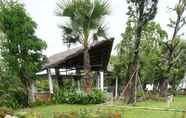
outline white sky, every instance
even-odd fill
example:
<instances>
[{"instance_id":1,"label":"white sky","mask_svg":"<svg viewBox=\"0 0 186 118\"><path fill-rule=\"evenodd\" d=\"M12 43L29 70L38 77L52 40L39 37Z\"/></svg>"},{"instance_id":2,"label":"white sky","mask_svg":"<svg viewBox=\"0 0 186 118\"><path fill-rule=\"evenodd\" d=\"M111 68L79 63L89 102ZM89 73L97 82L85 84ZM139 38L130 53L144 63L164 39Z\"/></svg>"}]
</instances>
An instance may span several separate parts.
<instances>
[{"instance_id":1,"label":"white sky","mask_svg":"<svg viewBox=\"0 0 186 118\"><path fill-rule=\"evenodd\" d=\"M48 56L66 50L66 46L62 43L61 37L62 35L61 31L58 27L59 24L64 22L61 18L57 17L56 17L54 12L56 8L56 4L57 0L21 0L25 5L25 7L27 11L33 19L38 25L37 31L36 32L38 37L39 37L46 41L48 45L48 47L44 53ZM120 40L122 40L120 36L123 31L124 33L125 26L127 19L126 13L127 11L127 7L126 0L108 0L110 1L111 9L112 11L110 15L106 17L105 22L109 28L108 31L109 36L114 37L115 39L115 44ZM169 17L172 15L168 9L168 8L173 7L177 0L159 0L159 4L158 7L159 7L157 16L156 16L155 20L160 23L162 27L166 30L168 30L167 25L168 22L169 24Z\"/></svg>"}]
</instances>

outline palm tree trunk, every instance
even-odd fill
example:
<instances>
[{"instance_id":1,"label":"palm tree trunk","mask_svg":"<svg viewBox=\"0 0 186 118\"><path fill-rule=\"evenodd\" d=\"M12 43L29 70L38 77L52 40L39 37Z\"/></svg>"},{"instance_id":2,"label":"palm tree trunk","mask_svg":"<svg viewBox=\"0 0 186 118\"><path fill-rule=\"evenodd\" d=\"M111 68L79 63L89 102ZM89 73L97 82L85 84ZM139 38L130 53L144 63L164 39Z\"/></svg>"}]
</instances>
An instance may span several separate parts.
<instances>
[{"instance_id":1,"label":"palm tree trunk","mask_svg":"<svg viewBox=\"0 0 186 118\"><path fill-rule=\"evenodd\" d=\"M85 81L84 86L85 91L87 94L91 94L90 93L92 89L91 74L91 69L90 60L90 56L88 50L88 46L86 49L85 47L84 54L84 69L85 73L84 78L85 79L84 83Z\"/></svg>"}]
</instances>

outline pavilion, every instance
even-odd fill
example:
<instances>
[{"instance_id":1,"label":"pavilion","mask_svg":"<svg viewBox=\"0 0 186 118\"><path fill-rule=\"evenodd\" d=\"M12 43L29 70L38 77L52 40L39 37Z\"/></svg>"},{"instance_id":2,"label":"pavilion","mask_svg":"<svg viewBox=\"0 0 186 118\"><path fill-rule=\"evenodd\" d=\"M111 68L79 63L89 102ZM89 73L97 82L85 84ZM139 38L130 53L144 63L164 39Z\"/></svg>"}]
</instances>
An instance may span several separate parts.
<instances>
[{"instance_id":1,"label":"pavilion","mask_svg":"<svg viewBox=\"0 0 186 118\"><path fill-rule=\"evenodd\" d=\"M53 94L53 79L57 79L57 81L60 81L67 77L80 78L83 74L83 55L84 49L82 46L80 47L69 49L66 51L55 54L47 58L47 63L43 66L42 70L47 70L45 76L47 73L49 85L49 90L50 94ZM103 90L104 84L104 72L108 71L107 70L107 65L108 65L112 49L114 38L110 38L112 39L108 39L94 42L89 46L90 62L92 71L98 72L98 85L101 90ZM70 71L74 71L73 73L69 74ZM53 72L50 70L55 70L55 72L51 73Z\"/></svg>"}]
</instances>

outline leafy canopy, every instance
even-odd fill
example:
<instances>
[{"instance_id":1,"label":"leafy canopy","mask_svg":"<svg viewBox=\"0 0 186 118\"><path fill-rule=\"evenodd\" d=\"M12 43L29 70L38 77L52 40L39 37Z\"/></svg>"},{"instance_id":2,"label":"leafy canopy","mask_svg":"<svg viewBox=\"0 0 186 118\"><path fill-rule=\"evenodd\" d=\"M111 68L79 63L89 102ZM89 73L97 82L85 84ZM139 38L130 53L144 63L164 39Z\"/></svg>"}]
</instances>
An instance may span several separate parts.
<instances>
[{"instance_id":1,"label":"leafy canopy","mask_svg":"<svg viewBox=\"0 0 186 118\"><path fill-rule=\"evenodd\" d=\"M89 41L89 35L92 34L97 34L97 36L101 36L105 35L104 29L102 25L102 20L104 16L109 14L109 5L107 1L101 0L60 0L57 4L58 8L57 6L56 14L57 16L68 17L70 20L70 22L65 25L60 26L63 30L64 35L63 36L63 41L66 43L74 43L78 42L87 46ZM94 36L90 37L93 38L93 37Z\"/></svg>"},{"instance_id":2,"label":"leafy canopy","mask_svg":"<svg viewBox=\"0 0 186 118\"><path fill-rule=\"evenodd\" d=\"M158 79L160 77L158 77L161 70L159 70L159 65L161 57L161 51L163 40L167 38L167 33L162 29L160 25L154 22L148 22L143 29L142 33L141 44L139 48L140 52L139 51L140 65L140 79L145 83L150 83ZM129 70L131 62L131 53L133 48L134 42L134 34L136 25L133 25L137 22L133 20L129 20L127 23L127 26L124 33L122 35L123 39L121 41L116 47L118 53L117 58L111 61L113 61L115 75L119 78L125 80L123 81L128 81L129 79Z\"/></svg>"},{"instance_id":3,"label":"leafy canopy","mask_svg":"<svg viewBox=\"0 0 186 118\"><path fill-rule=\"evenodd\" d=\"M32 19L26 12L23 5L17 2L12 1L8 1L4 0L6 1L1 1L0 8L0 28L4 36L2 37L0 41L1 47L1 56L2 56L10 71L14 72L16 75L20 75L20 73L24 73L29 74L30 77L34 76L36 72L40 69L44 58L44 55L42 55L42 51L46 48L46 43L35 35L35 30L37 26L35 22Z\"/></svg>"}]
</instances>

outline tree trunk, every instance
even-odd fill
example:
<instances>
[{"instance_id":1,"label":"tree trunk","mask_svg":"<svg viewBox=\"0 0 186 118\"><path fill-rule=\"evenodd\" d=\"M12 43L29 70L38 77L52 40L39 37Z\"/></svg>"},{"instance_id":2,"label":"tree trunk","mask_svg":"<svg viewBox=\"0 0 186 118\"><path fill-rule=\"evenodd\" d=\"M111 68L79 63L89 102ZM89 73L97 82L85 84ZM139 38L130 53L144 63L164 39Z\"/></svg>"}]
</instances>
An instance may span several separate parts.
<instances>
[{"instance_id":1,"label":"tree trunk","mask_svg":"<svg viewBox=\"0 0 186 118\"><path fill-rule=\"evenodd\" d=\"M161 79L159 83L159 89L161 98L162 97L166 97L168 94L168 86L169 82L168 79L164 79L166 78L162 79Z\"/></svg>"},{"instance_id":2,"label":"tree trunk","mask_svg":"<svg viewBox=\"0 0 186 118\"><path fill-rule=\"evenodd\" d=\"M131 73L132 81L131 79L131 84L128 85L130 85L129 88L129 95L128 104L132 104L136 102L136 94L137 80L138 73L137 68L138 65L136 65L138 64L134 65L132 71L134 73Z\"/></svg>"},{"instance_id":3,"label":"tree trunk","mask_svg":"<svg viewBox=\"0 0 186 118\"><path fill-rule=\"evenodd\" d=\"M90 93L92 89L91 74L91 69L90 60L90 56L88 50L88 48L89 47L85 48L84 53L84 69L85 73L84 78L84 83L85 81L84 86L85 91L87 94L91 94Z\"/></svg>"},{"instance_id":4,"label":"tree trunk","mask_svg":"<svg viewBox=\"0 0 186 118\"><path fill-rule=\"evenodd\" d=\"M164 74L169 74L171 70L172 66L173 68L173 63L174 53L177 45L174 45L174 41L176 38L179 31L182 27L180 27L180 25L182 17L184 10L184 6L182 10L181 8L181 12L183 9L183 12L177 13L177 18L175 24L174 31L172 37L171 42L169 45L167 42L167 48L168 48L166 57L167 63L166 65L168 66L167 70L165 71L166 73ZM159 86L160 92L160 96L164 97L167 96L168 92L168 88L170 77L168 76L160 80L159 84L160 88ZM179 1L178 5L181 4L181 1Z\"/></svg>"},{"instance_id":5,"label":"tree trunk","mask_svg":"<svg viewBox=\"0 0 186 118\"><path fill-rule=\"evenodd\" d=\"M141 34L143 26L144 25L142 21L140 20L142 19L139 19L136 31L134 46L133 53L131 68L132 72L130 74L131 76L129 77L132 77L132 80L130 88L129 100L128 102L129 104L137 102L136 101L136 86L138 73L139 57L139 49L141 38Z\"/></svg>"},{"instance_id":6,"label":"tree trunk","mask_svg":"<svg viewBox=\"0 0 186 118\"><path fill-rule=\"evenodd\" d=\"M28 99L28 104L31 104L35 102L35 98L32 88L33 90L31 82L29 85L31 85L27 87Z\"/></svg>"},{"instance_id":7,"label":"tree trunk","mask_svg":"<svg viewBox=\"0 0 186 118\"><path fill-rule=\"evenodd\" d=\"M32 90L32 84L33 80L26 75L25 73L21 73L20 76L21 81L25 89L25 93L27 96L27 98L28 102L27 100L28 105L29 105L35 102L35 97Z\"/></svg>"}]
</instances>

